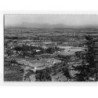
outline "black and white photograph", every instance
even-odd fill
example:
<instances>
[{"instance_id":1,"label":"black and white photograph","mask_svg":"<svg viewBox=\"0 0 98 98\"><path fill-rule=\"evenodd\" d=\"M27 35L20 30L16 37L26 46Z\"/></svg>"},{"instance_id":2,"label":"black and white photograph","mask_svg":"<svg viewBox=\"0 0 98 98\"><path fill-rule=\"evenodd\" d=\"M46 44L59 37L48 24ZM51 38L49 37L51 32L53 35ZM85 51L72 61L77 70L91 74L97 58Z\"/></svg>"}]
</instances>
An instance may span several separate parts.
<instances>
[{"instance_id":1,"label":"black and white photograph","mask_svg":"<svg viewBox=\"0 0 98 98\"><path fill-rule=\"evenodd\" d=\"M22 82L93 82L98 81L98 15L94 14L4 14L3 17L4 39L4 66L4 81L9 82L9 81Z\"/></svg>"}]
</instances>

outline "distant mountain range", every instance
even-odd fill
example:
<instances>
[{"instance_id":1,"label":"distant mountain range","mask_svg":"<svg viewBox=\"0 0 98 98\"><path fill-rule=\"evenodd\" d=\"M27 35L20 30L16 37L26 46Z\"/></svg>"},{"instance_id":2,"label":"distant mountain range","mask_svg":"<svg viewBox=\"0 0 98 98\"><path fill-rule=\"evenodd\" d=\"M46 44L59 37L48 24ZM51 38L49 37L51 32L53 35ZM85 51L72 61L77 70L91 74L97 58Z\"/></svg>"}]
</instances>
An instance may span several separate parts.
<instances>
[{"instance_id":1,"label":"distant mountain range","mask_svg":"<svg viewBox=\"0 0 98 98\"><path fill-rule=\"evenodd\" d=\"M5 26L5 28L31 28L29 29L33 28L31 29L36 28L50 29L58 28L63 29L78 29L89 30L87 29L92 30L98 30L98 26L95 26L91 25L93 26L90 25L86 26L88 25L84 26L70 26L62 24L50 24L44 23L46 24L42 24L32 23L34 24L30 23L22 23L22 24L10 26Z\"/></svg>"}]
</instances>

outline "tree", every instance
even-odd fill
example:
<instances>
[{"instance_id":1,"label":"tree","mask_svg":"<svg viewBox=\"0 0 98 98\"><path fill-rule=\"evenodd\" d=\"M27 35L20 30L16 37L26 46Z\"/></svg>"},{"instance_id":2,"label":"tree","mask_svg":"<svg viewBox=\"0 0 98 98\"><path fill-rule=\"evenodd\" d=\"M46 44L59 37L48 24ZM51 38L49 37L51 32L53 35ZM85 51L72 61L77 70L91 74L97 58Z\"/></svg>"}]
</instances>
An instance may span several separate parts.
<instances>
[{"instance_id":1,"label":"tree","mask_svg":"<svg viewBox=\"0 0 98 98\"><path fill-rule=\"evenodd\" d=\"M51 77L48 69L47 68L36 72L36 76L34 77L36 77L36 81L51 81Z\"/></svg>"},{"instance_id":2,"label":"tree","mask_svg":"<svg viewBox=\"0 0 98 98\"><path fill-rule=\"evenodd\" d=\"M85 37L86 41L85 44L87 47L87 51L85 55L86 56L82 55L82 61L83 59L82 64L81 66L74 67L74 69L79 71L79 74L76 74L76 77L75 77L77 81L89 81L91 76L92 77L94 78L94 76L96 73L96 68L94 60L95 53L94 52L94 43L93 39L90 35L86 35Z\"/></svg>"}]
</instances>

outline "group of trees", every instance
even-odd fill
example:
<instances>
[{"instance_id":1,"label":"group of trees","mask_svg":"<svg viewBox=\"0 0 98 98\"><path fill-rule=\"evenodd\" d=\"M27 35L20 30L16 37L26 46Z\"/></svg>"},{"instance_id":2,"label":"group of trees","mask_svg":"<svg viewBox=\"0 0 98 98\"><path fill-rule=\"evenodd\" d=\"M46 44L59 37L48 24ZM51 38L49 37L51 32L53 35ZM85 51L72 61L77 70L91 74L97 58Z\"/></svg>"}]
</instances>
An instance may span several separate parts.
<instances>
[{"instance_id":1,"label":"group of trees","mask_svg":"<svg viewBox=\"0 0 98 98\"><path fill-rule=\"evenodd\" d=\"M88 35L86 36L85 37L86 41L85 44L87 47L87 51L85 55L83 54L81 58L82 58L82 62L81 66L74 67L75 70L79 71L78 75L77 73L75 77L76 81L95 81L96 79L96 75L95 77L96 73L96 68L94 60L95 55L94 46L94 41L92 37L93 36Z\"/></svg>"},{"instance_id":2,"label":"group of trees","mask_svg":"<svg viewBox=\"0 0 98 98\"><path fill-rule=\"evenodd\" d=\"M36 77L36 81L52 81L50 74L50 70L47 68L36 72L35 79Z\"/></svg>"},{"instance_id":3,"label":"group of trees","mask_svg":"<svg viewBox=\"0 0 98 98\"><path fill-rule=\"evenodd\" d=\"M13 49L17 52L20 52L19 56L20 55L21 55L25 57L26 56L27 56L31 57L32 55L32 57L36 55L39 55L45 53L47 53L52 54L56 51L60 49L57 47L49 47L45 49L39 46L30 46L25 45L21 46L18 46ZM38 50L40 51L37 51Z\"/></svg>"}]
</instances>

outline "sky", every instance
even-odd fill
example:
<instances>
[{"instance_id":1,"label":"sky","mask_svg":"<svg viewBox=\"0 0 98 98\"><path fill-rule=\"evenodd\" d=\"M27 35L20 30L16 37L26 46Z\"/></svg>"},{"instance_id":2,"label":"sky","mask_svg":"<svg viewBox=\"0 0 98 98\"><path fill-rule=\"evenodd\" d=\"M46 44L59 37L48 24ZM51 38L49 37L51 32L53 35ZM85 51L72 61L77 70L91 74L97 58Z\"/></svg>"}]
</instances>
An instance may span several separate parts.
<instances>
[{"instance_id":1,"label":"sky","mask_svg":"<svg viewBox=\"0 0 98 98\"><path fill-rule=\"evenodd\" d=\"M47 24L52 25L61 24L67 26L75 26L73 27L82 26L98 26L98 15L90 14L7 14L3 17L5 17L4 20L5 20L4 22L5 26L18 26L22 25L21 26L25 24L25 26L29 24L30 25L31 23L33 27L34 24L38 24L42 25Z\"/></svg>"}]
</instances>

